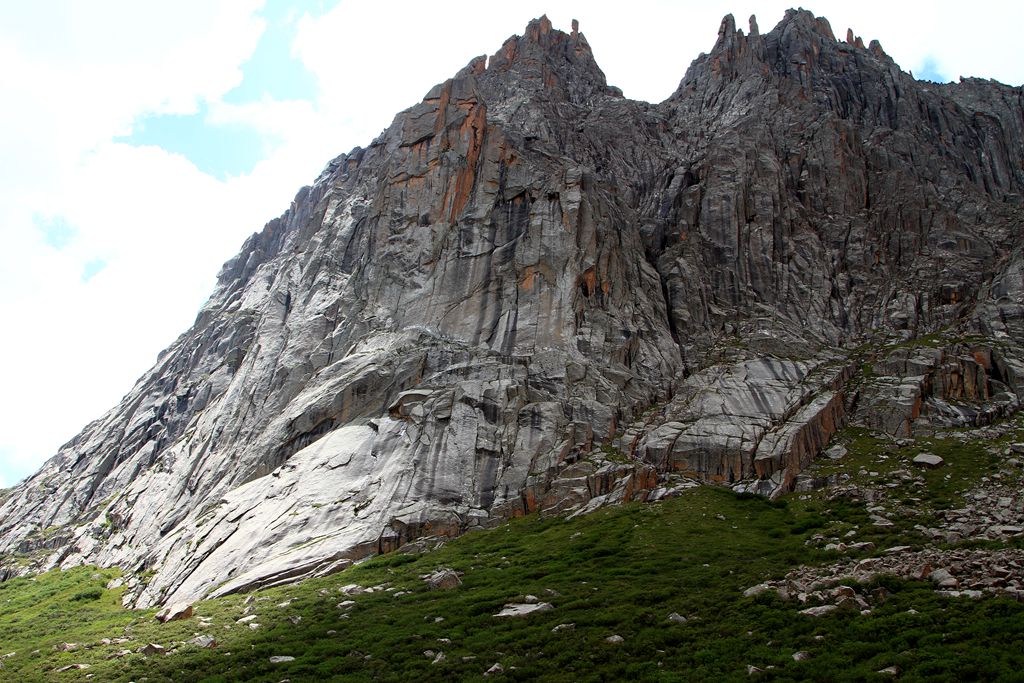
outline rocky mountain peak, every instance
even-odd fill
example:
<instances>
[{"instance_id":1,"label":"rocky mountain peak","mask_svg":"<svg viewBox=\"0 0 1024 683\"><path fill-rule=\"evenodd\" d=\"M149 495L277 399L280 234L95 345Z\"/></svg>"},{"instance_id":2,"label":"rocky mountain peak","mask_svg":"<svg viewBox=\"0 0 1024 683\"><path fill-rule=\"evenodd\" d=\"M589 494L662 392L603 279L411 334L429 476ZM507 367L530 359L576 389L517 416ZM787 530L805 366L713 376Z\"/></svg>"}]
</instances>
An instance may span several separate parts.
<instances>
[{"instance_id":1,"label":"rocky mountain peak","mask_svg":"<svg viewBox=\"0 0 1024 683\"><path fill-rule=\"evenodd\" d=\"M562 97L573 103L584 104L597 95L609 93L604 73L598 66L586 37L579 30L578 22L574 21L571 34L555 29L545 15L528 23L522 36L513 36L506 40L501 49L489 58L487 69L491 81L502 80L506 86L509 73L514 73L517 85L534 91L541 90L554 97Z\"/></svg>"},{"instance_id":2,"label":"rocky mountain peak","mask_svg":"<svg viewBox=\"0 0 1024 683\"><path fill-rule=\"evenodd\" d=\"M126 598L138 605L237 591L334 571L366 555L390 551L419 537L453 535L525 513L582 512L615 500L654 500L701 481L772 495L795 488L802 471L843 425L851 422L902 437L951 425L982 424L1015 411L1024 390L1024 246L1021 242L1024 132L1022 90L992 83L920 84L876 50L836 40L827 21L793 10L768 33L738 31L731 15L723 19L714 49L693 62L674 95L661 105L630 101L609 86L577 24L566 34L540 17L489 58L478 57L397 117L375 141L338 157L222 269L216 289L192 328L179 337L127 396L0 503L0 547L31 554L31 563L0 560L6 573L92 562L156 574ZM917 350L915 339L940 333L958 341ZM866 349L877 349L876 375L864 375Z\"/></svg>"}]
</instances>

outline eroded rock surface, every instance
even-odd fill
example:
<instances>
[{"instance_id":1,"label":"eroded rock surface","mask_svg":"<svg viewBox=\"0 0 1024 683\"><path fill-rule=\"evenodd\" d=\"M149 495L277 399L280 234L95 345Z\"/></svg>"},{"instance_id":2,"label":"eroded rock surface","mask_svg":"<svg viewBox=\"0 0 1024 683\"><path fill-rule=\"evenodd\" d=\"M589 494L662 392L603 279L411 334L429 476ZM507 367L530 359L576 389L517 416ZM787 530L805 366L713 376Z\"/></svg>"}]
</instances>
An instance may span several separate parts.
<instances>
[{"instance_id":1,"label":"eroded rock surface","mask_svg":"<svg viewBox=\"0 0 1024 683\"><path fill-rule=\"evenodd\" d=\"M1017 409L1024 374L1024 246L1021 242L1024 133L1021 89L974 80L944 86L914 81L875 44L836 41L826 20L791 10L771 32L743 34L727 16L712 50L696 59L671 97L660 105L630 101L608 85L582 32L562 33L541 17L489 58L478 57L397 118L371 145L338 157L227 264L193 327L172 344L118 406L90 425L0 504L0 549L30 555L32 562L0 565L0 575L89 562L155 574L147 583L130 577L127 600L141 606L243 590L337 570L361 556L393 550L418 537L452 535L518 514L588 509L609 500L657 500L695 482L718 482L771 495L790 489L837 428L851 419L898 436L958 424L979 425ZM871 344L909 341L940 330L973 338L947 348L870 355ZM866 353L878 369L863 377Z\"/></svg>"}]
</instances>

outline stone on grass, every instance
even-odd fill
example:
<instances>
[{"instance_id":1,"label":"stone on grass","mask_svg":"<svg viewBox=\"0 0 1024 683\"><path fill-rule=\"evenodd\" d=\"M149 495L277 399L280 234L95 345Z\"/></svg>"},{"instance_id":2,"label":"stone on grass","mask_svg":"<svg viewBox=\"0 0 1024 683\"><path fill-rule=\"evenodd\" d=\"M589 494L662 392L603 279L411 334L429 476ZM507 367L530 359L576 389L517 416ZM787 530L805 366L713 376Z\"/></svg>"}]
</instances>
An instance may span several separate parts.
<instances>
[{"instance_id":1,"label":"stone on grass","mask_svg":"<svg viewBox=\"0 0 1024 683\"><path fill-rule=\"evenodd\" d=\"M138 652L146 656L152 656L165 653L167 649L158 644L150 643L138 649Z\"/></svg>"},{"instance_id":2,"label":"stone on grass","mask_svg":"<svg viewBox=\"0 0 1024 683\"><path fill-rule=\"evenodd\" d=\"M929 468L937 468L944 465L944 460L940 456L930 453L920 453L912 459L913 464Z\"/></svg>"},{"instance_id":3,"label":"stone on grass","mask_svg":"<svg viewBox=\"0 0 1024 683\"><path fill-rule=\"evenodd\" d=\"M897 545L899 546L894 546L887 549L882 553L885 555L890 555L901 554L908 551L912 550L912 546L906 545Z\"/></svg>"},{"instance_id":4,"label":"stone on grass","mask_svg":"<svg viewBox=\"0 0 1024 683\"><path fill-rule=\"evenodd\" d=\"M72 670L82 670L90 668L90 664L81 663L75 664L67 665L60 667L55 670L57 672L64 672Z\"/></svg>"},{"instance_id":5,"label":"stone on grass","mask_svg":"<svg viewBox=\"0 0 1024 683\"><path fill-rule=\"evenodd\" d=\"M291 662L295 660L295 656L289 656L280 655L276 656L271 656L269 659L270 663L274 664L285 663Z\"/></svg>"},{"instance_id":6,"label":"stone on grass","mask_svg":"<svg viewBox=\"0 0 1024 683\"><path fill-rule=\"evenodd\" d=\"M449 568L441 568L432 573L423 577L432 590L450 590L462 584L459 573Z\"/></svg>"},{"instance_id":7,"label":"stone on grass","mask_svg":"<svg viewBox=\"0 0 1024 683\"><path fill-rule=\"evenodd\" d=\"M810 658L810 654L806 651L798 651L792 655L793 661L804 661Z\"/></svg>"},{"instance_id":8,"label":"stone on grass","mask_svg":"<svg viewBox=\"0 0 1024 683\"><path fill-rule=\"evenodd\" d=\"M493 616L497 617L516 617L525 616L535 612L547 611L553 609L553 605L544 602L530 604L512 603L505 604L502 610Z\"/></svg>"},{"instance_id":9,"label":"stone on grass","mask_svg":"<svg viewBox=\"0 0 1024 683\"><path fill-rule=\"evenodd\" d=\"M687 619L683 616L677 613L678 612L674 612L667 616L668 621L679 624L683 624L687 623Z\"/></svg>"},{"instance_id":10,"label":"stone on grass","mask_svg":"<svg viewBox=\"0 0 1024 683\"><path fill-rule=\"evenodd\" d=\"M211 636L203 634L193 638L187 642L202 648L213 648L217 646L216 640Z\"/></svg>"},{"instance_id":11,"label":"stone on grass","mask_svg":"<svg viewBox=\"0 0 1024 683\"><path fill-rule=\"evenodd\" d=\"M499 663L494 663L484 674L485 676L503 674L504 670L503 666Z\"/></svg>"},{"instance_id":12,"label":"stone on grass","mask_svg":"<svg viewBox=\"0 0 1024 683\"><path fill-rule=\"evenodd\" d=\"M800 611L799 613L809 616L816 617L824 616L840 608L835 605L827 604L808 608Z\"/></svg>"},{"instance_id":13,"label":"stone on grass","mask_svg":"<svg viewBox=\"0 0 1024 683\"><path fill-rule=\"evenodd\" d=\"M563 623L557 625L551 629L551 633L556 633L561 631L570 630L574 630L576 624L572 623Z\"/></svg>"},{"instance_id":14,"label":"stone on grass","mask_svg":"<svg viewBox=\"0 0 1024 683\"><path fill-rule=\"evenodd\" d=\"M156 620L164 623L176 620L181 620L190 618L193 614L193 606L188 603L175 603L166 607L155 615Z\"/></svg>"},{"instance_id":15,"label":"stone on grass","mask_svg":"<svg viewBox=\"0 0 1024 683\"><path fill-rule=\"evenodd\" d=\"M846 456L848 452L847 448L841 444L837 444L824 451L824 455L830 459L835 460L839 460Z\"/></svg>"}]
</instances>

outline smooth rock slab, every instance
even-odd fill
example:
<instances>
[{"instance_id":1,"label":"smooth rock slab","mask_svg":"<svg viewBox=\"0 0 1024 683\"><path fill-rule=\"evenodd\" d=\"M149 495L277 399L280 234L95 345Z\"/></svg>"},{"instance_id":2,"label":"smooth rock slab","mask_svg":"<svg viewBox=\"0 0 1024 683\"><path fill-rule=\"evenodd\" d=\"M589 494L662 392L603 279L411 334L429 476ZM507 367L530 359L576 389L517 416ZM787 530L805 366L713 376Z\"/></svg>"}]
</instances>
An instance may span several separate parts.
<instances>
[{"instance_id":1,"label":"smooth rock slab","mask_svg":"<svg viewBox=\"0 0 1024 683\"><path fill-rule=\"evenodd\" d=\"M285 663L291 662L295 660L295 656L271 656L269 659L270 663L274 664Z\"/></svg>"}]
</instances>

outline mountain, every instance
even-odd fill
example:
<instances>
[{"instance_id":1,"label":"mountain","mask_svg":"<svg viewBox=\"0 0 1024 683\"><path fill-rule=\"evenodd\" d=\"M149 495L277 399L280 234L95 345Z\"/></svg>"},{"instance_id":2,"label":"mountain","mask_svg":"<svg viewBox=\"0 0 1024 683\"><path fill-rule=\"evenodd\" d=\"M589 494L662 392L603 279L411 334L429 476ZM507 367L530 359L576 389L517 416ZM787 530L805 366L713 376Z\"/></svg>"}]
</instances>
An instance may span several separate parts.
<instances>
[{"instance_id":1,"label":"mountain","mask_svg":"<svg viewBox=\"0 0 1024 683\"><path fill-rule=\"evenodd\" d=\"M126 603L142 606L221 595L336 571L367 555L388 552L422 536L451 536L530 512L584 512L617 500L658 500L704 481L771 496L814 484L802 472L843 424L862 425L895 438L912 438L952 426L983 425L1016 412L1024 386L1024 91L993 82L928 83L902 72L877 42L835 38L827 20L793 10L763 35L752 18L746 34L727 15L712 51L695 59L673 95L661 104L630 101L607 83L582 32L559 32L543 17L436 87L369 145L338 157L224 267L194 325L171 345L119 405L88 426L29 479L8 493L0 508L1 575L7 576L86 563L121 567L131 574Z\"/></svg>"}]
</instances>

